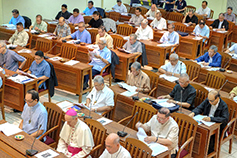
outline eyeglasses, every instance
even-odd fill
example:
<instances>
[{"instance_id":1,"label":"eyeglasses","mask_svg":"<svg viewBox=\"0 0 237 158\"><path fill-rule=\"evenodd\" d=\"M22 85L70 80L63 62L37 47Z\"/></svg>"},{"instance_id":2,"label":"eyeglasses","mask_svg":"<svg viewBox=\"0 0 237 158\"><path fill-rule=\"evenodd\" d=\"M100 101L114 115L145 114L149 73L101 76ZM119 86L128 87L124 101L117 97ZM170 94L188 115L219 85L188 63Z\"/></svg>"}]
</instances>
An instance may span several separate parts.
<instances>
[{"instance_id":1,"label":"eyeglasses","mask_svg":"<svg viewBox=\"0 0 237 158\"><path fill-rule=\"evenodd\" d=\"M35 58L35 60L41 60L43 58Z\"/></svg>"},{"instance_id":2,"label":"eyeglasses","mask_svg":"<svg viewBox=\"0 0 237 158\"><path fill-rule=\"evenodd\" d=\"M157 119L161 121L163 121L167 118L161 118L157 116Z\"/></svg>"},{"instance_id":3,"label":"eyeglasses","mask_svg":"<svg viewBox=\"0 0 237 158\"><path fill-rule=\"evenodd\" d=\"M30 101L25 99L23 100L28 103L31 103L35 100Z\"/></svg>"},{"instance_id":4,"label":"eyeglasses","mask_svg":"<svg viewBox=\"0 0 237 158\"><path fill-rule=\"evenodd\" d=\"M207 99L211 102L213 102L217 99L211 100Z\"/></svg>"}]
</instances>

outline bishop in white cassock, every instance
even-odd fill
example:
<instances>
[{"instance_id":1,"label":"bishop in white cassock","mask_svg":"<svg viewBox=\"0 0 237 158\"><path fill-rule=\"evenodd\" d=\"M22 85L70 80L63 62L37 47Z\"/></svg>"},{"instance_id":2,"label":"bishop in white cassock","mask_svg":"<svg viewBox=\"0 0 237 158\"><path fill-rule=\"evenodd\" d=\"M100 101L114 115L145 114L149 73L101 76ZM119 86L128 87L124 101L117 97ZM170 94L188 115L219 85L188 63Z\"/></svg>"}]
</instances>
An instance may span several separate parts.
<instances>
[{"instance_id":1,"label":"bishop in white cassock","mask_svg":"<svg viewBox=\"0 0 237 158\"><path fill-rule=\"evenodd\" d=\"M58 144L57 151L64 153L67 157L72 158L81 158L89 154L92 149L94 145L93 137L89 127L83 122L79 120L77 116L77 112L73 109L71 109L66 112L65 117L65 122L63 127L60 133L60 138Z\"/></svg>"}]
</instances>

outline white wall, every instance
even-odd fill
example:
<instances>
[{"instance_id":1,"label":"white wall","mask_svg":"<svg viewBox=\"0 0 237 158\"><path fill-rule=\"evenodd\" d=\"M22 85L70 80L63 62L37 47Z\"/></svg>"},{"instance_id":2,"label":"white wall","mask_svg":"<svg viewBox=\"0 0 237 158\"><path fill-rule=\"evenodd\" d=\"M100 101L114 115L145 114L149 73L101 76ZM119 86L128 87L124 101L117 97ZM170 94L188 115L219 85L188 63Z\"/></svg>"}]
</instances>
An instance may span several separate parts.
<instances>
[{"instance_id":1,"label":"white wall","mask_svg":"<svg viewBox=\"0 0 237 158\"><path fill-rule=\"evenodd\" d=\"M2 4L2 0L0 0L0 24L4 23L3 22L3 17Z\"/></svg>"}]
</instances>

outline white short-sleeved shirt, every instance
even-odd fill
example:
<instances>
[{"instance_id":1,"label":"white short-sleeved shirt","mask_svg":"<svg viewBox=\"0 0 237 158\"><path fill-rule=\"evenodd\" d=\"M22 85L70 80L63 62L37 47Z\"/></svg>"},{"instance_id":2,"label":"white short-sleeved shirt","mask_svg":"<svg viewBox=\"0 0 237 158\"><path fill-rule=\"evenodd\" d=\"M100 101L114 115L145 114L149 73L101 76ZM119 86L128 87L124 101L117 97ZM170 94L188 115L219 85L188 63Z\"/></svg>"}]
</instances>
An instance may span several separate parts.
<instances>
[{"instance_id":1,"label":"white short-sleeved shirt","mask_svg":"<svg viewBox=\"0 0 237 158\"><path fill-rule=\"evenodd\" d=\"M173 65L169 62L166 64L161 66L161 68L168 72L177 73L175 74L180 74L180 70L182 75L182 73L186 73L186 65L182 62L180 61L179 60L175 66L171 66Z\"/></svg>"},{"instance_id":2,"label":"white short-sleeved shirt","mask_svg":"<svg viewBox=\"0 0 237 158\"><path fill-rule=\"evenodd\" d=\"M160 40L160 42L164 43L165 44L170 44L174 45L175 44L179 44L179 34L177 32L173 31L172 33L166 32L164 33Z\"/></svg>"},{"instance_id":3,"label":"white short-sleeved shirt","mask_svg":"<svg viewBox=\"0 0 237 158\"><path fill-rule=\"evenodd\" d=\"M148 26L144 29L140 26L136 32L135 34L137 35L137 39L140 40L141 39L145 40L149 39L153 39L153 30L150 26L146 25Z\"/></svg>"},{"instance_id":4,"label":"white short-sleeved shirt","mask_svg":"<svg viewBox=\"0 0 237 158\"><path fill-rule=\"evenodd\" d=\"M161 17L161 19L159 21L155 18L151 23L150 25L154 28L156 28L160 30L167 29L167 24L165 19Z\"/></svg>"},{"instance_id":5,"label":"white short-sleeved shirt","mask_svg":"<svg viewBox=\"0 0 237 158\"><path fill-rule=\"evenodd\" d=\"M207 14L207 18L211 17L210 16L211 9L207 7L204 9L201 7L196 11L196 13L201 15L206 14Z\"/></svg>"},{"instance_id":6,"label":"white short-sleeved shirt","mask_svg":"<svg viewBox=\"0 0 237 158\"><path fill-rule=\"evenodd\" d=\"M105 149L101 156L98 158L131 158L131 156L129 152L122 146L120 144L120 146L119 150L115 153L114 154L110 154L107 149Z\"/></svg>"},{"instance_id":7,"label":"white short-sleeved shirt","mask_svg":"<svg viewBox=\"0 0 237 158\"><path fill-rule=\"evenodd\" d=\"M234 51L235 54L237 54L237 43L233 45L229 48L229 51Z\"/></svg>"}]
</instances>

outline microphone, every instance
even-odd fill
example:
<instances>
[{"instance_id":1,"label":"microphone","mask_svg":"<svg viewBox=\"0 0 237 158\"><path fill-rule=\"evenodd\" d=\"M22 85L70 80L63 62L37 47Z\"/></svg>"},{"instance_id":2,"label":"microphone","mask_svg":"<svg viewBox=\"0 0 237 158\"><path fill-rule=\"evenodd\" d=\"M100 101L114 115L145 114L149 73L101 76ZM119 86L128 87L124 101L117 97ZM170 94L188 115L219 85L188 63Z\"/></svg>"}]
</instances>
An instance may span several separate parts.
<instances>
[{"instance_id":1,"label":"microphone","mask_svg":"<svg viewBox=\"0 0 237 158\"><path fill-rule=\"evenodd\" d=\"M31 149L27 149L26 152L26 154L32 156L36 154L37 153L39 152L37 150L33 150L33 146L35 142L36 138L37 137L35 137L31 147ZM41 123L37 131L37 136L38 134L38 133L42 125Z\"/></svg>"},{"instance_id":2,"label":"microphone","mask_svg":"<svg viewBox=\"0 0 237 158\"><path fill-rule=\"evenodd\" d=\"M218 94L224 86L228 81L228 79L227 79L218 91Z\"/></svg>"},{"instance_id":3,"label":"microphone","mask_svg":"<svg viewBox=\"0 0 237 158\"><path fill-rule=\"evenodd\" d=\"M135 102L135 100L139 100L139 96L138 96L140 91L140 89L137 94L137 96L132 96L132 98ZM141 78L140 84L139 88L141 85L141 83L143 79L143 75Z\"/></svg>"},{"instance_id":4,"label":"microphone","mask_svg":"<svg viewBox=\"0 0 237 158\"><path fill-rule=\"evenodd\" d=\"M232 58L229 58L229 59L224 66L224 67L219 69L220 72L225 72L225 68Z\"/></svg>"},{"instance_id":5,"label":"microphone","mask_svg":"<svg viewBox=\"0 0 237 158\"><path fill-rule=\"evenodd\" d=\"M92 119L91 114L91 103L89 105L89 116L84 116L84 120L87 119ZM93 98L93 94L91 94L91 101L92 103Z\"/></svg>"},{"instance_id":6,"label":"microphone","mask_svg":"<svg viewBox=\"0 0 237 158\"><path fill-rule=\"evenodd\" d=\"M138 113L137 111L134 115L125 126L122 131L119 131L117 132L118 136L123 137L124 137L128 134L125 132L124 131L125 129L128 125L134 118Z\"/></svg>"},{"instance_id":7,"label":"microphone","mask_svg":"<svg viewBox=\"0 0 237 158\"><path fill-rule=\"evenodd\" d=\"M181 76L182 66L182 62L180 62L180 74Z\"/></svg>"},{"instance_id":8,"label":"microphone","mask_svg":"<svg viewBox=\"0 0 237 158\"><path fill-rule=\"evenodd\" d=\"M181 92L180 90L181 94L180 99L181 106L180 104L180 111L177 112L179 113L183 113L182 110L182 100L183 90L181 88Z\"/></svg>"},{"instance_id":9,"label":"microphone","mask_svg":"<svg viewBox=\"0 0 237 158\"><path fill-rule=\"evenodd\" d=\"M47 50L47 54L46 52L44 58L46 59L50 58L46 55L50 52L51 52L51 50L58 44L56 43L48 52Z\"/></svg>"}]
</instances>

